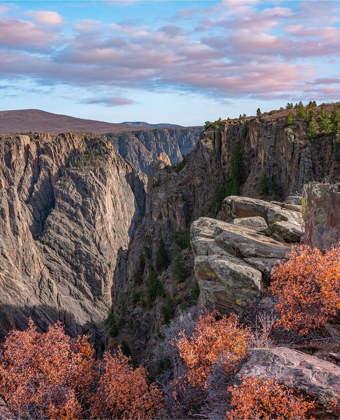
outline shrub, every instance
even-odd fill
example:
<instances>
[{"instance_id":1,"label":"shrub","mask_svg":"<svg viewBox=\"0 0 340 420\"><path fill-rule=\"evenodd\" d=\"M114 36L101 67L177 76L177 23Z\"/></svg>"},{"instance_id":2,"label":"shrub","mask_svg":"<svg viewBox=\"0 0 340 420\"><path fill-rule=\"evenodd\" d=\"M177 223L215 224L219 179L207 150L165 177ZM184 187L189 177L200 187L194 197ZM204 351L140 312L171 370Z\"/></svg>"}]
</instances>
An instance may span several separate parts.
<instances>
[{"instance_id":1,"label":"shrub","mask_svg":"<svg viewBox=\"0 0 340 420\"><path fill-rule=\"evenodd\" d=\"M292 330L296 332L300 335L305 335L312 330L326 325L332 317L336 315L340 305L340 250L339 246L323 253L319 250L315 248L313 249L305 245L300 245L293 248L286 262L280 262L273 272L272 277L273 281L270 288L272 292L278 299L276 309L281 317L277 324L281 326L288 331Z\"/></svg>"},{"instance_id":2,"label":"shrub","mask_svg":"<svg viewBox=\"0 0 340 420\"><path fill-rule=\"evenodd\" d=\"M28 329L24 331L11 331L3 344L3 352L0 356L0 395L5 401L10 412L17 418L58 418L63 419L76 418L82 415L91 386L98 376L95 368L95 362L92 357L94 352L87 340L87 336L74 339L67 337L60 323L49 328L48 332L40 335L36 330L31 320Z\"/></svg>"},{"instance_id":3,"label":"shrub","mask_svg":"<svg viewBox=\"0 0 340 420\"><path fill-rule=\"evenodd\" d=\"M240 386L236 385L228 389L231 393L231 406L236 407L226 414L226 418L231 420L266 419L284 420L287 419L301 420L306 419L306 412L310 409L314 407L314 403L305 401L304 399L294 396L293 391L271 380L265 380L252 377L244 379Z\"/></svg>"},{"instance_id":4,"label":"shrub","mask_svg":"<svg viewBox=\"0 0 340 420\"><path fill-rule=\"evenodd\" d=\"M146 370L142 367L135 369L130 365L130 359L120 351L115 356L104 352L104 361L95 361L94 352L85 335L74 339L66 335L60 323L51 326L46 333L38 333L31 320L27 331L13 331L6 337L0 357L0 394L13 418L41 419L46 418L56 419L93 418L149 419L157 416L162 406L162 394L154 384L148 385Z\"/></svg>"},{"instance_id":5,"label":"shrub","mask_svg":"<svg viewBox=\"0 0 340 420\"><path fill-rule=\"evenodd\" d=\"M257 117L258 116L261 116L262 114L260 108L258 108L256 112Z\"/></svg>"},{"instance_id":6,"label":"shrub","mask_svg":"<svg viewBox=\"0 0 340 420\"><path fill-rule=\"evenodd\" d=\"M135 369L130 365L130 358L126 357L120 350L116 356L106 353L104 356L103 373L100 378L96 392L92 399L91 414L95 418L144 419L151 419L157 416L162 405L161 400L162 396L161 393L154 384L149 386L147 380L147 372L142 366Z\"/></svg>"},{"instance_id":7,"label":"shrub","mask_svg":"<svg viewBox=\"0 0 340 420\"><path fill-rule=\"evenodd\" d=\"M213 365L223 357L225 369L228 374L233 374L241 363L248 357L248 350L252 336L248 329L240 327L236 315L233 315L228 318L224 317L217 321L213 315L208 315L204 317L200 317L197 325L189 340L185 333L181 333L176 345L179 351L180 356L187 368L187 373L186 378L193 386L206 389L208 376L212 371Z\"/></svg>"}]
</instances>

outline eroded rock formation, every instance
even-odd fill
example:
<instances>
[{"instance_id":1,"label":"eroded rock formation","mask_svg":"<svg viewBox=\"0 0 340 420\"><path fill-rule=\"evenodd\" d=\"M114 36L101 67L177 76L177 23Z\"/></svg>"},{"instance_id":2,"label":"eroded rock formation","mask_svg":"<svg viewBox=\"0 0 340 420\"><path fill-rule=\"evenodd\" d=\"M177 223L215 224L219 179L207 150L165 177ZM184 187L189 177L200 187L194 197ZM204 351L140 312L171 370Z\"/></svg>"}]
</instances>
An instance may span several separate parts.
<instances>
[{"instance_id":1,"label":"eroded rock formation","mask_svg":"<svg viewBox=\"0 0 340 420\"><path fill-rule=\"evenodd\" d=\"M127 249L136 228L144 214L144 191L142 182L136 176L131 166L118 155L104 137L73 133L55 136L49 135L0 137L0 286L0 328L2 336L11 327L25 328L30 315L42 330L49 324L59 319L64 322L69 333L75 334L81 330L94 332L104 320L111 304L111 288L118 255Z\"/></svg>"}]
</instances>

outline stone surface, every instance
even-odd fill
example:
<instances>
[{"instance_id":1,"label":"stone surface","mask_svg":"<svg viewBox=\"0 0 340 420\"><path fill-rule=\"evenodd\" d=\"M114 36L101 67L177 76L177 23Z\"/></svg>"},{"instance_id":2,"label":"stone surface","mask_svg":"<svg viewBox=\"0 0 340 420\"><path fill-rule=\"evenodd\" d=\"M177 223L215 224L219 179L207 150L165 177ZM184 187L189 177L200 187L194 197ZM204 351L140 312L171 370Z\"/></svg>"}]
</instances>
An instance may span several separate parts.
<instances>
[{"instance_id":1,"label":"stone surface","mask_svg":"<svg viewBox=\"0 0 340 420\"><path fill-rule=\"evenodd\" d=\"M338 419L340 415L340 367L334 364L304 353L287 348L281 347L267 349L253 349L250 359L241 369L237 375L237 379L241 380L242 377L254 377L275 380L289 387L298 392L304 393L312 397L316 402L316 407L313 414L316 418L327 418ZM337 406L333 403L337 401Z\"/></svg>"},{"instance_id":2,"label":"stone surface","mask_svg":"<svg viewBox=\"0 0 340 420\"><path fill-rule=\"evenodd\" d=\"M340 241L340 184L331 185L327 184L312 183L305 186L303 193L303 216L305 220L305 230L304 241L313 247L321 249L330 249L332 245L337 245Z\"/></svg>"},{"instance_id":3,"label":"stone surface","mask_svg":"<svg viewBox=\"0 0 340 420\"><path fill-rule=\"evenodd\" d=\"M232 221L234 225L245 226L257 231L261 231L265 230L268 226L264 218L259 216L253 216L255 217L236 218Z\"/></svg>"},{"instance_id":4,"label":"stone surface","mask_svg":"<svg viewBox=\"0 0 340 420\"><path fill-rule=\"evenodd\" d=\"M201 293L200 298L202 303L209 308L218 310L222 313L229 313L234 312L241 314L248 302L261 296L261 292L269 277L272 269L278 261L283 259L290 250L290 246L259 234L250 228L208 218L200 218L191 224L191 238L192 248L195 256L194 269Z\"/></svg>"},{"instance_id":5,"label":"stone surface","mask_svg":"<svg viewBox=\"0 0 340 420\"><path fill-rule=\"evenodd\" d=\"M95 334L98 328L102 327L111 303L111 288L118 254L127 249L135 231L144 213L144 203L145 197L143 184L135 174L131 166L118 155L104 137L72 133L55 136L49 135L0 137L0 337L11 327L26 328L29 316L33 318L42 331L59 318L65 325L68 333L75 334L82 330Z\"/></svg>"},{"instance_id":6,"label":"stone surface","mask_svg":"<svg viewBox=\"0 0 340 420\"><path fill-rule=\"evenodd\" d=\"M302 214L300 208L294 205L276 202L269 202L248 197L228 196L223 202L223 213L226 219L231 218L238 220L238 218L249 220L249 218L256 217L260 217L264 219L268 225L266 232L268 236L272 236L273 238L287 242L299 242L303 234L303 225Z\"/></svg>"}]
</instances>

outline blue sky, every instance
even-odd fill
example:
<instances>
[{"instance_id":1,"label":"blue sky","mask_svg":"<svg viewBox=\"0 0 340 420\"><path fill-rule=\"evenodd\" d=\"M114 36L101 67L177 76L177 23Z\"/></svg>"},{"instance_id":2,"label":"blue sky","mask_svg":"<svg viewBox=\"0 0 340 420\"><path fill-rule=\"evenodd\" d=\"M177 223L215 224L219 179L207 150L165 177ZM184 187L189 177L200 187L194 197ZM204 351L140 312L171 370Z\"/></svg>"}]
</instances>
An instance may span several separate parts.
<instances>
[{"instance_id":1,"label":"blue sky","mask_svg":"<svg viewBox=\"0 0 340 420\"><path fill-rule=\"evenodd\" d=\"M258 106L265 112L295 101L337 102L340 98L340 1L317 1L293 2L248 0L210 1L98 1L40 1L0 2L0 80L1 110L34 108L85 118L114 122L131 121L166 122L187 125L202 125L205 121L219 118L236 117L240 114L254 115Z\"/></svg>"}]
</instances>

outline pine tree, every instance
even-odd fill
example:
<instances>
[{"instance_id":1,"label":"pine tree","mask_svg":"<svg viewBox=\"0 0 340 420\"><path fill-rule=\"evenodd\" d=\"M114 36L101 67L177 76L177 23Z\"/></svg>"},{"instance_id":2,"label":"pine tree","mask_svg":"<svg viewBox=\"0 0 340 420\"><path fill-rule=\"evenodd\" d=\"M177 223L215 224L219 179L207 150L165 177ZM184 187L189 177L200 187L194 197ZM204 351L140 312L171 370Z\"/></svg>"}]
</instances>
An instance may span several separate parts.
<instances>
[{"instance_id":1,"label":"pine tree","mask_svg":"<svg viewBox=\"0 0 340 420\"><path fill-rule=\"evenodd\" d=\"M334 108L331 117L332 129L332 133L335 134L340 133L340 108L339 106Z\"/></svg>"},{"instance_id":2,"label":"pine tree","mask_svg":"<svg viewBox=\"0 0 340 420\"><path fill-rule=\"evenodd\" d=\"M258 191L259 195L269 195L270 189L270 181L267 176L265 172L263 172L261 176L258 188Z\"/></svg>"},{"instance_id":3,"label":"pine tree","mask_svg":"<svg viewBox=\"0 0 340 420\"><path fill-rule=\"evenodd\" d=\"M187 277L188 275L188 271L185 265L182 254L180 250L177 250L177 252L175 252L175 254L172 265L172 273L175 278L179 283L184 281Z\"/></svg>"},{"instance_id":4,"label":"pine tree","mask_svg":"<svg viewBox=\"0 0 340 420\"><path fill-rule=\"evenodd\" d=\"M307 131L306 133L309 140L314 140L319 130L318 124L315 118L315 116L313 112L311 111L308 116L309 120Z\"/></svg>"},{"instance_id":5,"label":"pine tree","mask_svg":"<svg viewBox=\"0 0 340 420\"><path fill-rule=\"evenodd\" d=\"M294 119L292 113L289 112L286 119L286 124L289 128L290 127L294 125Z\"/></svg>"},{"instance_id":6,"label":"pine tree","mask_svg":"<svg viewBox=\"0 0 340 420\"><path fill-rule=\"evenodd\" d=\"M301 118L305 118L307 114L306 115L306 110L301 101L300 101L297 108L297 116Z\"/></svg>"},{"instance_id":7,"label":"pine tree","mask_svg":"<svg viewBox=\"0 0 340 420\"><path fill-rule=\"evenodd\" d=\"M169 259L167 253L163 239L164 238L161 238L158 249L156 257L156 268L159 273L161 272L168 267L169 263Z\"/></svg>"},{"instance_id":8,"label":"pine tree","mask_svg":"<svg viewBox=\"0 0 340 420\"><path fill-rule=\"evenodd\" d=\"M261 111L259 107L256 112L257 116L261 116L262 112L261 114Z\"/></svg>"},{"instance_id":9,"label":"pine tree","mask_svg":"<svg viewBox=\"0 0 340 420\"><path fill-rule=\"evenodd\" d=\"M319 122L320 129L321 131L328 132L331 130L331 121L329 115L326 110L325 106L322 106L321 112L320 115L320 124Z\"/></svg>"}]
</instances>

